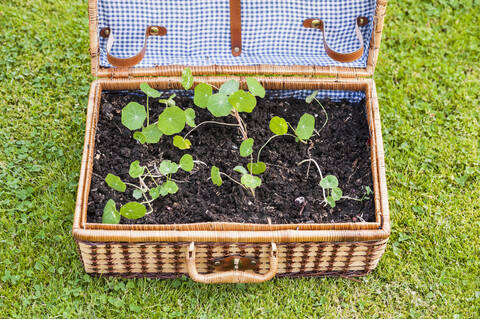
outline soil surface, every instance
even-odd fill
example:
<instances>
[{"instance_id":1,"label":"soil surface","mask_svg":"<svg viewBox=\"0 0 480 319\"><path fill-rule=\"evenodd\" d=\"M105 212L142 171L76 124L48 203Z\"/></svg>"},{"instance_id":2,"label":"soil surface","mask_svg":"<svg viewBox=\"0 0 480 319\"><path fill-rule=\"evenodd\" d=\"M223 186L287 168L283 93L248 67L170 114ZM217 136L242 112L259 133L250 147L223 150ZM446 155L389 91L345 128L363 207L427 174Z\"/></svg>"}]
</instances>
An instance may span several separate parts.
<instances>
[{"instance_id":1,"label":"soil surface","mask_svg":"<svg viewBox=\"0 0 480 319\"><path fill-rule=\"evenodd\" d=\"M361 201L341 199L333 209L323 203L322 188L318 185L320 176L313 163L308 171L308 163L297 166L299 162L310 157L317 161L324 175L336 175L345 197L362 198L367 185L373 190L370 160L370 143L368 126L363 103L353 104L346 102L334 103L328 100L321 100L328 114L328 122L318 135L313 136L311 146L296 141L292 136L275 137L262 152L261 160L267 164L267 171L261 175L262 185L255 190L255 199L250 192L224 177L222 187L217 187L209 180L211 165L219 166L220 170L239 180L241 175L232 169L237 165L246 165L250 160L239 156L239 146L242 142L241 135L236 127L211 124L202 125L189 136L192 146L190 150L182 151L173 146L171 136L164 136L158 144L142 145L132 138L132 133L121 124L121 110L128 102L135 101L145 106L146 96L132 92L103 93L95 141L94 166L88 205L88 222L100 223L105 204L111 197L117 204L117 209L127 202L135 200L132 195L133 187L128 186L125 194L112 190L103 180L109 172L116 175L126 182L139 184L128 175L130 163L136 160L150 167L166 159L177 162L186 152L207 165L197 164L192 172L188 173L181 170L173 176L179 186L178 193L153 201L154 212L138 220L129 220L122 217L121 224L175 224L216 221L248 223L268 223L269 218L273 224L374 221L374 205L373 194L369 199ZM301 115L307 112L315 116L317 131L321 128L325 120L325 115L320 106L314 102L309 104L299 99L266 99L260 99L252 114L241 114L247 126L248 136L254 138L254 157L260 147L272 134L269 128L269 121L274 116L282 116L295 127ZM208 110L195 107L191 98L177 96L176 101L181 108L193 107L197 114L196 123L213 119ZM150 119L156 119L165 106L150 99ZM231 116L218 119L223 122L235 123L235 119Z\"/></svg>"}]
</instances>

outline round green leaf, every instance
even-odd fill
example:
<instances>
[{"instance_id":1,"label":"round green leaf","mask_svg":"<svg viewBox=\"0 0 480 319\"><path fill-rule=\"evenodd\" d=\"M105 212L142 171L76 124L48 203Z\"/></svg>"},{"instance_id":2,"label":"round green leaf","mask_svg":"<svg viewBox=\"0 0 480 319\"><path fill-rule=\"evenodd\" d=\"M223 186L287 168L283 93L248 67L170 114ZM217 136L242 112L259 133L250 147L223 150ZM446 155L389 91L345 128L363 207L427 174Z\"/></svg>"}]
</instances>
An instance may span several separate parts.
<instances>
[{"instance_id":1,"label":"round green leaf","mask_svg":"<svg viewBox=\"0 0 480 319\"><path fill-rule=\"evenodd\" d=\"M178 135L175 135L173 139L173 145L180 149L181 150L189 149L191 145L191 143L189 139L185 139L182 137Z\"/></svg>"},{"instance_id":2,"label":"round green leaf","mask_svg":"<svg viewBox=\"0 0 480 319\"><path fill-rule=\"evenodd\" d=\"M148 143L152 144L154 143L158 143L163 134L156 124L150 124L150 125L146 127L142 130L142 134L145 138L145 142Z\"/></svg>"},{"instance_id":3,"label":"round green leaf","mask_svg":"<svg viewBox=\"0 0 480 319\"><path fill-rule=\"evenodd\" d=\"M146 139L145 135L141 132L137 131L138 132L134 132L133 137L136 140L142 144L145 144L146 143Z\"/></svg>"},{"instance_id":4,"label":"round green leaf","mask_svg":"<svg viewBox=\"0 0 480 319\"><path fill-rule=\"evenodd\" d=\"M263 162L257 162L255 163L248 163L247 166L249 172L256 175L262 174L266 169L266 164Z\"/></svg>"},{"instance_id":5,"label":"round green leaf","mask_svg":"<svg viewBox=\"0 0 480 319\"><path fill-rule=\"evenodd\" d=\"M135 199L139 199L143 196L143 192L139 189L135 189L133 192L133 194L132 194Z\"/></svg>"},{"instance_id":6,"label":"round green leaf","mask_svg":"<svg viewBox=\"0 0 480 319\"><path fill-rule=\"evenodd\" d=\"M152 200L153 200L157 199L160 195L160 192L161 186L156 186L158 187L152 188L149 190L149 194Z\"/></svg>"},{"instance_id":7,"label":"round green leaf","mask_svg":"<svg viewBox=\"0 0 480 319\"><path fill-rule=\"evenodd\" d=\"M109 173L106 177L105 180L108 186L109 186L113 189L121 192L125 192L126 188L126 184L117 176Z\"/></svg>"},{"instance_id":8,"label":"round green leaf","mask_svg":"<svg viewBox=\"0 0 480 319\"><path fill-rule=\"evenodd\" d=\"M127 106L122 109L121 117L121 121L124 126L131 130L136 130L142 127L145 120L147 116L146 111L144 106L138 103L134 102L129 102Z\"/></svg>"},{"instance_id":9,"label":"round green leaf","mask_svg":"<svg viewBox=\"0 0 480 319\"><path fill-rule=\"evenodd\" d=\"M305 102L306 100L306 103L310 104L318 94L319 92L320 91L316 90L314 91L310 94L310 95L306 97Z\"/></svg>"},{"instance_id":10,"label":"round green leaf","mask_svg":"<svg viewBox=\"0 0 480 319\"><path fill-rule=\"evenodd\" d=\"M330 208L334 208L336 205L335 201L332 196L328 196L326 199L328 204L332 207Z\"/></svg>"},{"instance_id":11,"label":"round green leaf","mask_svg":"<svg viewBox=\"0 0 480 319\"><path fill-rule=\"evenodd\" d=\"M140 86L141 91L145 93L148 96L154 98L159 98L161 95L162 94L158 91L150 87L148 84L144 82L145 83L141 83Z\"/></svg>"},{"instance_id":12,"label":"round green leaf","mask_svg":"<svg viewBox=\"0 0 480 319\"><path fill-rule=\"evenodd\" d=\"M239 112L244 112L251 113L255 107L257 102L255 98L251 93L243 91L244 90L239 90L232 94L228 99L228 100L233 107Z\"/></svg>"},{"instance_id":13,"label":"round green leaf","mask_svg":"<svg viewBox=\"0 0 480 319\"><path fill-rule=\"evenodd\" d=\"M226 95L230 95L239 90L239 82L235 80L232 79L222 84L218 92L223 94Z\"/></svg>"},{"instance_id":14,"label":"round green leaf","mask_svg":"<svg viewBox=\"0 0 480 319\"><path fill-rule=\"evenodd\" d=\"M158 121L158 127L164 134L168 135L172 135L181 132L184 128L186 123L186 119L185 112L177 106L173 106L171 107L167 107L160 115Z\"/></svg>"},{"instance_id":15,"label":"round green leaf","mask_svg":"<svg viewBox=\"0 0 480 319\"><path fill-rule=\"evenodd\" d=\"M182 72L181 77L181 84L185 90L187 90L191 88L194 82L194 78L192 72L193 71L189 68L185 68Z\"/></svg>"},{"instance_id":16,"label":"round green leaf","mask_svg":"<svg viewBox=\"0 0 480 319\"><path fill-rule=\"evenodd\" d=\"M208 100L208 109L211 113L212 115L216 117L220 117L229 115L232 109L232 105L230 104L228 100L228 96L222 93L217 93L215 94L210 96Z\"/></svg>"},{"instance_id":17,"label":"round green leaf","mask_svg":"<svg viewBox=\"0 0 480 319\"><path fill-rule=\"evenodd\" d=\"M116 206L115 202L111 199L109 199L106 204L103 211L102 219L102 223L105 224L118 224L120 221L121 216L119 212L116 210Z\"/></svg>"},{"instance_id":18,"label":"round green leaf","mask_svg":"<svg viewBox=\"0 0 480 319\"><path fill-rule=\"evenodd\" d=\"M338 187L339 182L338 181L337 177L333 175L327 175L321 180L319 184L322 188L327 189L332 189Z\"/></svg>"},{"instance_id":19,"label":"round green leaf","mask_svg":"<svg viewBox=\"0 0 480 319\"><path fill-rule=\"evenodd\" d=\"M147 210L145 206L144 205L137 202L130 202L121 207L120 212L121 215L129 219L137 219L142 217L146 214Z\"/></svg>"},{"instance_id":20,"label":"round green leaf","mask_svg":"<svg viewBox=\"0 0 480 319\"><path fill-rule=\"evenodd\" d=\"M242 175L244 174L248 174L247 168L246 170L243 166L235 166L233 170L242 174Z\"/></svg>"},{"instance_id":21,"label":"round green leaf","mask_svg":"<svg viewBox=\"0 0 480 319\"><path fill-rule=\"evenodd\" d=\"M143 175L145 170L145 168L144 166L140 166L140 162L137 160L133 162L132 162L129 169L129 175L133 178L137 178Z\"/></svg>"},{"instance_id":22,"label":"round green leaf","mask_svg":"<svg viewBox=\"0 0 480 319\"><path fill-rule=\"evenodd\" d=\"M248 138L241 143L240 148L240 154L242 157L246 157L252 154L253 153L253 149L254 139L252 138Z\"/></svg>"},{"instance_id":23,"label":"round green leaf","mask_svg":"<svg viewBox=\"0 0 480 319\"><path fill-rule=\"evenodd\" d=\"M315 122L315 118L310 114L306 113L301 116L301 117L299 121L295 132L298 138L302 140L308 140L312 135L314 130Z\"/></svg>"},{"instance_id":24,"label":"round green leaf","mask_svg":"<svg viewBox=\"0 0 480 319\"><path fill-rule=\"evenodd\" d=\"M162 175L175 174L178 170L178 165L175 163L169 160L164 160L160 163L159 170Z\"/></svg>"},{"instance_id":25,"label":"round green leaf","mask_svg":"<svg viewBox=\"0 0 480 319\"><path fill-rule=\"evenodd\" d=\"M249 188L254 189L259 186L260 186L262 182L260 178L259 177L248 174L244 174L241 178L241 182L245 187Z\"/></svg>"},{"instance_id":26,"label":"round green leaf","mask_svg":"<svg viewBox=\"0 0 480 319\"><path fill-rule=\"evenodd\" d=\"M179 189L177 184L173 181L169 180L162 184L161 186L164 190L165 191L170 194L175 194L178 190Z\"/></svg>"},{"instance_id":27,"label":"round green leaf","mask_svg":"<svg viewBox=\"0 0 480 319\"><path fill-rule=\"evenodd\" d=\"M193 167L194 167L194 163L192 155L188 154L184 154L181 158L179 162L180 166L183 170L188 172L192 171Z\"/></svg>"},{"instance_id":28,"label":"round green leaf","mask_svg":"<svg viewBox=\"0 0 480 319\"><path fill-rule=\"evenodd\" d=\"M222 184L222 179L221 177L219 168L215 166L212 166L211 171L211 179L214 185L221 186Z\"/></svg>"},{"instance_id":29,"label":"round green leaf","mask_svg":"<svg viewBox=\"0 0 480 319\"><path fill-rule=\"evenodd\" d=\"M274 134L279 135L283 135L287 133L288 131L288 125L285 119L277 116L275 116L270 120L269 127L270 129Z\"/></svg>"},{"instance_id":30,"label":"round green leaf","mask_svg":"<svg viewBox=\"0 0 480 319\"><path fill-rule=\"evenodd\" d=\"M208 100L211 95L212 95L213 91L212 87L209 85L204 83L200 83L195 87L194 92L194 104L199 107L202 108L206 108L208 105Z\"/></svg>"},{"instance_id":31,"label":"round green leaf","mask_svg":"<svg viewBox=\"0 0 480 319\"><path fill-rule=\"evenodd\" d=\"M249 91L255 96L257 96L261 98L264 98L265 96L265 90L261 84L259 83L257 79L251 77L247 77L246 80Z\"/></svg>"},{"instance_id":32,"label":"round green leaf","mask_svg":"<svg viewBox=\"0 0 480 319\"><path fill-rule=\"evenodd\" d=\"M192 128L196 126L195 121L196 116L195 112L192 108L188 108L184 111L186 118L186 124Z\"/></svg>"},{"instance_id":33,"label":"round green leaf","mask_svg":"<svg viewBox=\"0 0 480 319\"><path fill-rule=\"evenodd\" d=\"M335 188L332 188L331 195L334 201L336 201L340 200L343 195L343 193L341 189L337 187L333 187Z\"/></svg>"}]
</instances>

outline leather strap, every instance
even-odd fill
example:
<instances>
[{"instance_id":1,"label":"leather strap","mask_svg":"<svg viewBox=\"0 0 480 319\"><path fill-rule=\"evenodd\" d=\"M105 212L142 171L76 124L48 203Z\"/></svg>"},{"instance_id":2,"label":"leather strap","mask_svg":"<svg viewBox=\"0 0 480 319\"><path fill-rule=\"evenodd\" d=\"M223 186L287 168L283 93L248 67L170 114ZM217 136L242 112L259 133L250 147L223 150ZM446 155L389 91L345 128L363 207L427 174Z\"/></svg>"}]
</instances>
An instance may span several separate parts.
<instances>
[{"instance_id":1,"label":"leather strap","mask_svg":"<svg viewBox=\"0 0 480 319\"><path fill-rule=\"evenodd\" d=\"M242 50L241 27L241 0L230 0L230 20L231 42L231 50L233 56L239 56Z\"/></svg>"},{"instance_id":2,"label":"leather strap","mask_svg":"<svg viewBox=\"0 0 480 319\"><path fill-rule=\"evenodd\" d=\"M100 36L104 37L108 37L106 50L107 54L107 59L109 63L113 66L118 67L131 67L139 63L144 57L146 52L147 46L147 41L149 36L162 36L166 35L167 31L165 27L159 26L149 26L146 30L144 44L141 50L135 55L128 58L119 58L114 56L110 54L111 49L114 43L114 38L113 31L109 28L103 28L100 32Z\"/></svg>"},{"instance_id":3,"label":"leather strap","mask_svg":"<svg viewBox=\"0 0 480 319\"><path fill-rule=\"evenodd\" d=\"M307 19L303 21L303 26L307 28L312 28L322 30L324 48L328 56L335 60L339 62L351 62L359 59L362 57L364 50L364 43L363 36L361 32L360 27L365 26L368 22L368 18L364 17L358 17L356 21L355 28L355 32L357 37L359 41L359 47L356 51L348 53L342 53L332 50L328 45L326 40L324 28L325 28L324 23L321 19Z\"/></svg>"}]
</instances>

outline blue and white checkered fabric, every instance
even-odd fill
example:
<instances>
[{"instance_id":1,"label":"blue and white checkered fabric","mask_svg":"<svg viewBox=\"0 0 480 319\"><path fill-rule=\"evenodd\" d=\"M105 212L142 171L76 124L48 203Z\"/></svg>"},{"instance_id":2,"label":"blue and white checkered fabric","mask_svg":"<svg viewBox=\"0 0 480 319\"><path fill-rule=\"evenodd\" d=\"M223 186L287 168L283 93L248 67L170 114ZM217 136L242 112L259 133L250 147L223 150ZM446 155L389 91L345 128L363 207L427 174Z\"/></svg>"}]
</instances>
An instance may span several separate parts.
<instances>
[{"instance_id":1,"label":"blue and white checkered fabric","mask_svg":"<svg viewBox=\"0 0 480 319\"><path fill-rule=\"evenodd\" d=\"M115 34L115 43L111 52L114 56L125 58L134 55L142 48L146 26L158 24L167 28L167 36L149 37L147 51L145 57L136 67L150 67L166 65L188 65L192 66L219 65L256 65L263 64L366 67L369 42L373 26L372 20L375 10L375 0L242 0L242 54L238 57L232 56L230 45L230 29L229 0L98 0L99 28L110 27ZM344 53L355 51L359 46L354 30L357 16L365 16L369 18L369 24L361 28L364 38L365 51L362 59L349 63L340 63L327 56L323 47L322 34L319 30L304 28L302 22L308 18L321 18L325 23L327 42L332 49ZM104 67L111 67L106 58L106 39L100 38L100 64Z\"/></svg>"}]
</instances>

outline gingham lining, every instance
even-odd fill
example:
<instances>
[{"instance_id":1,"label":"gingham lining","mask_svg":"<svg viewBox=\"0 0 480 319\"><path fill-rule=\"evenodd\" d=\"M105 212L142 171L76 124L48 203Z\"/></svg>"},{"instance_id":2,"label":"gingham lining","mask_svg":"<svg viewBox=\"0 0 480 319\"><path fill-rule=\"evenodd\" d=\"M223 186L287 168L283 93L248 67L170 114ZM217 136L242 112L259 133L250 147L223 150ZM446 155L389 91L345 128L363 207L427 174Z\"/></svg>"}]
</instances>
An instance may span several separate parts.
<instances>
[{"instance_id":1,"label":"gingham lining","mask_svg":"<svg viewBox=\"0 0 480 319\"><path fill-rule=\"evenodd\" d=\"M230 31L229 0L98 0L99 30L109 26L115 34L115 42L111 53L117 57L126 58L134 55L142 48L146 27L150 25L160 25L167 28L167 36L149 37L145 58L135 67L151 67L165 65L188 65L192 66L219 65L257 65L261 64L366 67L369 43L373 27L373 18L376 4L375 0L242 0L242 54L238 57L232 57L230 45ZM327 42L332 49L344 53L355 51L359 46L354 30L357 16L365 16L369 18L368 26L361 27L364 39L364 54L359 60L349 63L340 63L327 56L323 47L322 35L319 30L304 28L301 23L308 18L319 18L324 20ZM106 39L100 37L100 64L104 67L111 67L106 58Z\"/></svg>"},{"instance_id":2,"label":"gingham lining","mask_svg":"<svg viewBox=\"0 0 480 319\"><path fill-rule=\"evenodd\" d=\"M352 103L358 103L365 99L365 92L361 91L323 90L319 90L318 95L316 96L318 100L325 99L329 99L336 102L344 100L347 100ZM266 98L273 99L280 99L291 98L304 99L314 91L312 90L266 90ZM178 96L184 96L188 97L193 98L193 91L177 90L164 91L163 98L167 97L174 93ZM136 91L135 93L131 91L111 91L117 93L122 92L120 93L136 94L145 95L140 91Z\"/></svg>"}]
</instances>

